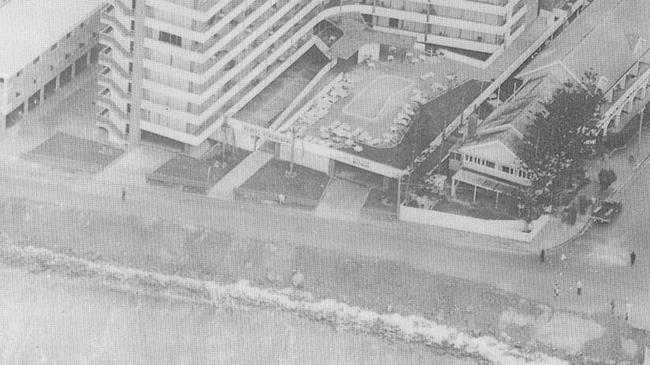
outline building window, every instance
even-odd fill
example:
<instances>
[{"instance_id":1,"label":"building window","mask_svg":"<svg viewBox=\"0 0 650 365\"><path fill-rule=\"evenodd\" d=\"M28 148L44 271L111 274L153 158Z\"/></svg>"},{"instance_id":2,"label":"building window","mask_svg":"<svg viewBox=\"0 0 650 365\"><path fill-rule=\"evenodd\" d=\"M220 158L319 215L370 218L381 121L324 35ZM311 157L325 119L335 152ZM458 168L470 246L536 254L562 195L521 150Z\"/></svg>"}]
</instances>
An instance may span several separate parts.
<instances>
[{"instance_id":1,"label":"building window","mask_svg":"<svg viewBox=\"0 0 650 365\"><path fill-rule=\"evenodd\" d=\"M18 98L22 95L21 94L20 92L16 92L15 94L16 98Z\"/></svg>"},{"instance_id":2,"label":"building window","mask_svg":"<svg viewBox=\"0 0 650 365\"><path fill-rule=\"evenodd\" d=\"M71 32L66 34L66 38L70 38L71 36Z\"/></svg>"},{"instance_id":3,"label":"building window","mask_svg":"<svg viewBox=\"0 0 650 365\"><path fill-rule=\"evenodd\" d=\"M53 51L54 50L58 48L58 43L54 43L51 47L50 49Z\"/></svg>"},{"instance_id":4,"label":"building window","mask_svg":"<svg viewBox=\"0 0 650 365\"><path fill-rule=\"evenodd\" d=\"M484 161L484 165L490 168L495 168L495 163L491 161L485 160Z\"/></svg>"},{"instance_id":5,"label":"building window","mask_svg":"<svg viewBox=\"0 0 650 365\"><path fill-rule=\"evenodd\" d=\"M132 9L135 9L136 7L136 0L132 0Z\"/></svg>"},{"instance_id":6,"label":"building window","mask_svg":"<svg viewBox=\"0 0 650 365\"><path fill-rule=\"evenodd\" d=\"M131 24L131 30L134 31L135 29L135 21L132 20L130 24Z\"/></svg>"},{"instance_id":7,"label":"building window","mask_svg":"<svg viewBox=\"0 0 650 365\"><path fill-rule=\"evenodd\" d=\"M16 77L18 77L22 75L22 70L21 70L17 72Z\"/></svg>"},{"instance_id":8,"label":"building window","mask_svg":"<svg viewBox=\"0 0 650 365\"><path fill-rule=\"evenodd\" d=\"M159 35L159 41L160 41L172 44L180 47L182 43L182 38L179 36L169 33L160 30Z\"/></svg>"},{"instance_id":9,"label":"building window","mask_svg":"<svg viewBox=\"0 0 650 365\"><path fill-rule=\"evenodd\" d=\"M508 166L502 166L501 168L502 172L509 173L509 174L512 173L512 168Z\"/></svg>"},{"instance_id":10,"label":"building window","mask_svg":"<svg viewBox=\"0 0 650 365\"><path fill-rule=\"evenodd\" d=\"M130 41L130 44L129 49L130 53L133 53L134 51L134 42L132 41Z\"/></svg>"},{"instance_id":11,"label":"building window","mask_svg":"<svg viewBox=\"0 0 650 365\"><path fill-rule=\"evenodd\" d=\"M83 21L79 26L79 28L84 28L85 24Z\"/></svg>"},{"instance_id":12,"label":"building window","mask_svg":"<svg viewBox=\"0 0 650 365\"><path fill-rule=\"evenodd\" d=\"M79 44L79 48L84 48L86 45L86 43L84 42L80 42Z\"/></svg>"},{"instance_id":13,"label":"building window","mask_svg":"<svg viewBox=\"0 0 650 365\"><path fill-rule=\"evenodd\" d=\"M33 64L37 64L40 60L40 57L36 57L33 61Z\"/></svg>"},{"instance_id":14,"label":"building window","mask_svg":"<svg viewBox=\"0 0 650 365\"><path fill-rule=\"evenodd\" d=\"M65 59L69 59L71 56L71 54L70 53L66 53L65 55Z\"/></svg>"},{"instance_id":15,"label":"building window","mask_svg":"<svg viewBox=\"0 0 650 365\"><path fill-rule=\"evenodd\" d=\"M126 105L126 113L129 114L130 114L131 110L131 105L132 104L128 103Z\"/></svg>"},{"instance_id":16,"label":"building window","mask_svg":"<svg viewBox=\"0 0 650 365\"><path fill-rule=\"evenodd\" d=\"M132 84L130 81L127 86L127 92L130 93L132 92Z\"/></svg>"},{"instance_id":17,"label":"building window","mask_svg":"<svg viewBox=\"0 0 650 365\"><path fill-rule=\"evenodd\" d=\"M128 72L131 73L133 72L133 63L131 62L129 62L128 68Z\"/></svg>"}]
</instances>

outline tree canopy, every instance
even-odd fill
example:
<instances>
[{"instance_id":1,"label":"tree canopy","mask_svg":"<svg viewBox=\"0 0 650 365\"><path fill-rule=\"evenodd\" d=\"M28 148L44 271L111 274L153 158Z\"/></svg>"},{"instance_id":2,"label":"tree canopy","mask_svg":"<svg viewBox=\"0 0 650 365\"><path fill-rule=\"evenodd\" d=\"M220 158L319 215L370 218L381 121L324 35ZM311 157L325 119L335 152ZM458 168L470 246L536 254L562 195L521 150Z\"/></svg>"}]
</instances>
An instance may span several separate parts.
<instances>
[{"instance_id":1,"label":"tree canopy","mask_svg":"<svg viewBox=\"0 0 650 365\"><path fill-rule=\"evenodd\" d=\"M554 92L550 100L543 103L545 111L537 114L525 134L519 149L519 157L523 166L528 172L532 186L521 193L521 199L526 208L527 214L536 209L556 208L565 204L576 182L585 177L585 162L596 152L598 112L602 94L595 86L596 75L588 72L581 83L568 82Z\"/></svg>"}]
</instances>

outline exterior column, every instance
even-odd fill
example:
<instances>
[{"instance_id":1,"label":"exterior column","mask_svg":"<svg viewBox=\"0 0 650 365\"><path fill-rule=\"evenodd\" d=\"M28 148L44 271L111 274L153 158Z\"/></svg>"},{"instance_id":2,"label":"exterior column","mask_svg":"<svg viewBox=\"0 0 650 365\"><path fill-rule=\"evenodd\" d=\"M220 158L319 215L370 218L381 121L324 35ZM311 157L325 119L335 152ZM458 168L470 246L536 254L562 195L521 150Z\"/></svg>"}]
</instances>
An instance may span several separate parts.
<instances>
[{"instance_id":1,"label":"exterior column","mask_svg":"<svg viewBox=\"0 0 650 365\"><path fill-rule=\"evenodd\" d=\"M0 136L1 138L4 134L6 130L6 116L4 113L0 113Z\"/></svg>"},{"instance_id":2,"label":"exterior column","mask_svg":"<svg viewBox=\"0 0 650 365\"><path fill-rule=\"evenodd\" d=\"M144 48L144 38L145 30L144 26L145 12L145 0L134 0L135 5L134 14L135 29L133 33L134 38L132 85L131 110L129 121L129 147L135 147L140 143L141 137L141 130L140 126L142 95L143 91L142 86L144 70L143 68Z\"/></svg>"},{"instance_id":3,"label":"exterior column","mask_svg":"<svg viewBox=\"0 0 650 365\"><path fill-rule=\"evenodd\" d=\"M336 172L336 160L332 159L330 159L328 165L328 174L330 177L334 177Z\"/></svg>"},{"instance_id":4,"label":"exterior column","mask_svg":"<svg viewBox=\"0 0 650 365\"><path fill-rule=\"evenodd\" d=\"M451 188L452 188L451 192L451 196L454 197L456 196L456 184L457 184L456 180L452 177L452 183Z\"/></svg>"},{"instance_id":5,"label":"exterior column","mask_svg":"<svg viewBox=\"0 0 650 365\"><path fill-rule=\"evenodd\" d=\"M473 203L476 203L477 191L477 185L474 185L473 199Z\"/></svg>"},{"instance_id":6,"label":"exterior column","mask_svg":"<svg viewBox=\"0 0 650 365\"><path fill-rule=\"evenodd\" d=\"M396 211L398 219L400 214L401 200L401 193L402 187L401 189L402 183L402 176L399 176L397 179L398 183L397 196L396 206L397 212Z\"/></svg>"}]
</instances>

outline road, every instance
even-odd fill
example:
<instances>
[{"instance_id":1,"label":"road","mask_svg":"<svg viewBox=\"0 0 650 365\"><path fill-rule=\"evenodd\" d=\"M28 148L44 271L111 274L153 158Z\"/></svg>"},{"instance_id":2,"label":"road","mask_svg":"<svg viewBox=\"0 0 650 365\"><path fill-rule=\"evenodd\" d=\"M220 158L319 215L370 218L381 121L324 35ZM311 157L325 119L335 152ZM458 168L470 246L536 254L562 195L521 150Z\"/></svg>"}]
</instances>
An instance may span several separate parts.
<instances>
[{"instance_id":1,"label":"road","mask_svg":"<svg viewBox=\"0 0 650 365\"><path fill-rule=\"evenodd\" d=\"M646 278L650 272L650 252L645 246L644 237L649 237L650 229L646 215L650 195L644 194L650 175L647 163L623 192L624 211L612 225L593 228L580 239L547 254L547 264L539 263L537 255L515 250L519 244L485 236L427 226L403 223L376 222L364 224L319 219L302 211L248 203L217 200L167 189L129 187L126 202L120 200L121 186L94 180L86 174L62 174L49 169L26 164L4 165L0 172L0 196L15 196L84 209L102 210L124 215L153 217L190 225L199 225L230 232L242 238L253 238L313 246L376 259L399 261L421 270L453 276L491 285L535 301L548 303L555 308L590 314L609 311L609 302L615 298L621 311L626 301L633 303L633 320L635 324L650 328L650 302L650 292ZM633 249L638 254L638 261L634 268L627 267L628 254ZM580 298L573 292L577 281L583 281L584 293ZM553 286L556 282L562 290L559 298L553 298ZM504 249L484 249L488 247L499 247ZM559 260L564 253L566 261Z\"/></svg>"}]
</instances>

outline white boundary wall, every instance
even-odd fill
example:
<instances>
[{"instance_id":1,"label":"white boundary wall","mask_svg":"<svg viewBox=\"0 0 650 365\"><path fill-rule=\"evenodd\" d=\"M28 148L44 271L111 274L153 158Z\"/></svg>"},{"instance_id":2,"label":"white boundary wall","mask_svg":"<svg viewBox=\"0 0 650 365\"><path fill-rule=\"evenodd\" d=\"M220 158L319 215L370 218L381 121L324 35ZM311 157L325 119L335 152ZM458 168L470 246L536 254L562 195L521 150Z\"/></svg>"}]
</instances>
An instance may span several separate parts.
<instances>
[{"instance_id":1,"label":"white boundary wall","mask_svg":"<svg viewBox=\"0 0 650 365\"><path fill-rule=\"evenodd\" d=\"M530 243L534 238L549 221L549 216L545 215L530 223L531 232L524 232L526 225L525 221L521 220L488 220L446 213L435 211L409 207L401 205L400 210L400 220L422 224L432 225L451 229L458 230L526 242Z\"/></svg>"}]
</instances>

